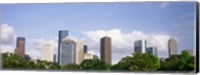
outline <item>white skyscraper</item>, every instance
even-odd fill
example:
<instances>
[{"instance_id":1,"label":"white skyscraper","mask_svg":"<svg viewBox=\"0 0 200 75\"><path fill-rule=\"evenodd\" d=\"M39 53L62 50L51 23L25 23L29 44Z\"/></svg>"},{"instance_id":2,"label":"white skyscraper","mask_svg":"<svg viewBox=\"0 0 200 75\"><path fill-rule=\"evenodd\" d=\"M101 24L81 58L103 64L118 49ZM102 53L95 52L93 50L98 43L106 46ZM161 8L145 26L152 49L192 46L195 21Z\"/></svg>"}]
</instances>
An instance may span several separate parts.
<instances>
[{"instance_id":1,"label":"white skyscraper","mask_svg":"<svg viewBox=\"0 0 200 75\"><path fill-rule=\"evenodd\" d=\"M82 41L77 41L76 44L76 52L75 56L76 54L75 60L76 58L75 63L78 64L79 64L83 61L84 57L84 45Z\"/></svg>"},{"instance_id":2,"label":"white skyscraper","mask_svg":"<svg viewBox=\"0 0 200 75\"><path fill-rule=\"evenodd\" d=\"M50 44L45 44L43 45L42 56L42 60L45 60L53 62L53 61L54 57L53 59L54 53L53 54L54 50L54 49L52 45Z\"/></svg>"},{"instance_id":3,"label":"white skyscraper","mask_svg":"<svg viewBox=\"0 0 200 75\"><path fill-rule=\"evenodd\" d=\"M140 53L145 53L146 49L146 40L137 40L139 41L135 41L134 44L134 48L135 52Z\"/></svg>"}]
</instances>

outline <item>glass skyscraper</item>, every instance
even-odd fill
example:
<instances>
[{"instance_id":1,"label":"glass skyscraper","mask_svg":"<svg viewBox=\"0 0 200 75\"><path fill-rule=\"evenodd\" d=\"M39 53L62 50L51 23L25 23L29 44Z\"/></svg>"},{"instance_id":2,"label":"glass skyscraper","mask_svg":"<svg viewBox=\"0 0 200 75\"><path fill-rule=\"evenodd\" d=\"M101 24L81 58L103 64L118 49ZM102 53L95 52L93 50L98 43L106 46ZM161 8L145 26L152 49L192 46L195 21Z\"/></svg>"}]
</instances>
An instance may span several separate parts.
<instances>
[{"instance_id":1,"label":"glass skyscraper","mask_svg":"<svg viewBox=\"0 0 200 75\"><path fill-rule=\"evenodd\" d=\"M135 41L134 44L134 48L135 52L140 53L145 53L146 49L146 40L137 40L139 41Z\"/></svg>"},{"instance_id":2,"label":"glass skyscraper","mask_svg":"<svg viewBox=\"0 0 200 75\"><path fill-rule=\"evenodd\" d=\"M157 47L149 47L146 49L146 53L149 53L153 55L158 56L157 53Z\"/></svg>"},{"instance_id":3,"label":"glass skyscraper","mask_svg":"<svg viewBox=\"0 0 200 75\"><path fill-rule=\"evenodd\" d=\"M68 38L66 38L61 42L60 55L60 61L59 65L61 66L72 63L75 63L75 47L76 49L75 45L76 46L75 42L71 39L67 37Z\"/></svg>"},{"instance_id":4,"label":"glass skyscraper","mask_svg":"<svg viewBox=\"0 0 200 75\"><path fill-rule=\"evenodd\" d=\"M60 30L58 34L58 57L57 55L58 59L58 63L60 66L60 60L61 62L60 56L62 55L60 55L62 48L61 50L61 46L62 40L68 36L68 31L66 30Z\"/></svg>"}]
</instances>

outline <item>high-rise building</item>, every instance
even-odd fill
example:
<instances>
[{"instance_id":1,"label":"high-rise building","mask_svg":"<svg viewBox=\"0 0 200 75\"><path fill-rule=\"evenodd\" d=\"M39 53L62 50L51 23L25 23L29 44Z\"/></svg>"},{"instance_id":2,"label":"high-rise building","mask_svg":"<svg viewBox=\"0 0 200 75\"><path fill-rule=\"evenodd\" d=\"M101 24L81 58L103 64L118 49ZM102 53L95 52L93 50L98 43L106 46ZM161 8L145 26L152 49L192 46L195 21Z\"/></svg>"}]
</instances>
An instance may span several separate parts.
<instances>
[{"instance_id":1,"label":"high-rise building","mask_svg":"<svg viewBox=\"0 0 200 75\"><path fill-rule=\"evenodd\" d=\"M23 37L17 37L16 49L15 49L14 53L24 58L25 56L25 38Z\"/></svg>"},{"instance_id":2,"label":"high-rise building","mask_svg":"<svg viewBox=\"0 0 200 75\"><path fill-rule=\"evenodd\" d=\"M53 60L54 58L53 57L54 53L54 49L52 45L50 44L45 44L43 45L42 56L42 60L44 60L52 62L55 60Z\"/></svg>"},{"instance_id":3,"label":"high-rise building","mask_svg":"<svg viewBox=\"0 0 200 75\"><path fill-rule=\"evenodd\" d=\"M149 47L146 49L146 53L149 53L153 55L157 56L157 47Z\"/></svg>"},{"instance_id":4,"label":"high-rise building","mask_svg":"<svg viewBox=\"0 0 200 75\"><path fill-rule=\"evenodd\" d=\"M87 49L88 49L87 45L84 45L84 53L87 53Z\"/></svg>"},{"instance_id":5,"label":"high-rise building","mask_svg":"<svg viewBox=\"0 0 200 75\"><path fill-rule=\"evenodd\" d=\"M168 44L169 56L177 54L177 49L178 51L177 47L177 43L175 38L170 38L168 42Z\"/></svg>"},{"instance_id":6,"label":"high-rise building","mask_svg":"<svg viewBox=\"0 0 200 75\"><path fill-rule=\"evenodd\" d=\"M60 56L61 52L61 46L62 48L61 44L64 42L61 42L65 39L64 38L68 36L68 31L66 30L60 30L58 34L58 56L57 54L58 65L60 62L60 58L61 54Z\"/></svg>"},{"instance_id":7,"label":"high-rise building","mask_svg":"<svg viewBox=\"0 0 200 75\"><path fill-rule=\"evenodd\" d=\"M84 54L84 60L89 59L98 59L98 56L97 55L86 53L88 54Z\"/></svg>"},{"instance_id":8,"label":"high-rise building","mask_svg":"<svg viewBox=\"0 0 200 75\"><path fill-rule=\"evenodd\" d=\"M134 44L134 51L138 53L145 53L146 49L146 40L137 40L139 41L135 41Z\"/></svg>"},{"instance_id":9,"label":"high-rise building","mask_svg":"<svg viewBox=\"0 0 200 75\"><path fill-rule=\"evenodd\" d=\"M59 55L60 59L59 65L61 66L72 63L75 63L75 58L76 54L75 51L76 47L75 43L70 37L66 37L65 40L64 38L61 44L60 51L60 57Z\"/></svg>"},{"instance_id":10,"label":"high-rise building","mask_svg":"<svg viewBox=\"0 0 200 75\"><path fill-rule=\"evenodd\" d=\"M111 42L111 38L106 36L102 38L101 37L100 50L100 54L101 60L105 62L107 64L111 64L112 57L110 56L112 56L111 53L111 45L112 47Z\"/></svg>"},{"instance_id":11,"label":"high-rise building","mask_svg":"<svg viewBox=\"0 0 200 75\"><path fill-rule=\"evenodd\" d=\"M76 57L76 62L74 63L79 64L83 61L84 57L84 52L83 48L84 50L83 46L84 48L83 43L82 41L77 41L76 44L76 54L74 55L76 55L75 59Z\"/></svg>"},{"instance_id":12,"label":"high-rise building","mask_svg":"<svg viewBox=\"0 0 200 75\"><path fill-rule=\"evenodd\" d=\"M56 63L56 54L54 54L53 58L53 62Z\"/></svg>"}]
</instances>

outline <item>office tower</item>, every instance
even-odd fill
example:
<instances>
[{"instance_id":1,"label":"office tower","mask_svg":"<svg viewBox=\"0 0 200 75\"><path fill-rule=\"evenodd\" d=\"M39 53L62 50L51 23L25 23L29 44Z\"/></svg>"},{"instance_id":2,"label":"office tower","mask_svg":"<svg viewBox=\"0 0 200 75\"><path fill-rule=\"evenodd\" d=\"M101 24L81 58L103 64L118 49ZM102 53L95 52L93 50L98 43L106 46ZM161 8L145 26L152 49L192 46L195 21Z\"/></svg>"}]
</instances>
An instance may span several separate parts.
<instances>
[{"instance_id":1,"label":"office tower","mask_svg":"<svg viewBox=\"0 0 200 75\"><path fill-rule=\"evenodd\" d=\"M98 56L97 55L86 53L88 54L84 54L84 60L89 59L94 59L92 60L98 59Z\"/></svg>"},{"instance_id":2,"label":"office tower","mask_svg":"<svg viewBox=\"0 0 200 75\"><path fill-rule=\"evenodd\" d=\"M177 54L177 49L178 51L177 47L177 43L175 38L170 38L168 42L168 44L169 56Z\"/></svg>"},{"instance_id":3,"label":"office tower","mask_svg":"<svg viewBox=\"0 0 200 75\"><path fill-rule=\"evenodd\" d=\"M48 61L53 62L53 58L54 50L53 46L50 44L45 44L43 45L42 54L42 60L44 60Z\"/></svg>"},{"instance_id":4,"label":"office tower","mask_svg":"<svg viewBox=\"0 0 200 75\"><path fill-rule=\"evenodd\" d=\"M54 54L53 58L53 62L56 63L56 54Z\"/></svg>"},{"instance_id":5,"label":"office tower","mask_svg":"<svg viewBox=\"0 0 200 75\"><path fill-rule=\"evenodd\" d=\"M76 55L75 59L76 57L75 63L78 64L79 64L83 61L84 57L84 53L83 48L84 50L83 46L84 48L83 43L82 41L77 41L76 44L76 54L74 55Z\"/></svg>"},{"instance_id":6,"label":"office tower","mask_svg":"<svg viewBox=\"0 0 200 75\"><path fill-rule=\"evenodd\" d=\"M88 49L87 45L84 45L84 53L87 53L87 49Z\"/></svg>"},{"instance_id":7,"label":"office tower","mask_svg":"<svg viewBox=\"0 0 200 75\"><path fill-rule=\"evenodd\" d=\"M111 53L111 38L106 36L102 38L101 39L100 48L101 52L100 50L101 55L100 53L101 57L102 62L103 61L107 64L111 64L112 57L110 56L112 56Z\"/></svg>"},{"instance_id":8,"label":"office tower","mask_svg":"<svg viewBox=\"0 0 200 75\"><path fill-rule=\"evenodd\" d=\"M145 53L146 49L146 40L139 40L134 42L134 48L136 54L136 52L139 53Z\"/></svg>"},{"instance_id":9,"label":"office tower","mask_svg":"<svg viewBox=\"0 0 200 75\"><path fill-rule=\"evenodd\" d=\"M60 59L59 65L61 66L72 63L75 63L75 55L76 57L75 52L75 43L70 37L66 37L65 40L64 38L60 45L61 46L60 49L60 57L59 55Z\"/></svg>"},{"instance_id":10,"label":"office tower","mask_svg":"<svg viewBox=\"0 0 200 75\"><path fill-rule=\"evenodd\" d=\"M149 47L146 49L146 53L149 53L153 55L157 56L157 47Z\"/></svg>"},{"instance_id":11,"label":"office tower","mask_svg":"<svg viewBox=\"0 0 200 75\"><path fill-rule=\"evenodd\" d=\"M192 49L188 49L184 50L186 51L192 56L194 56L194 50Z\"/></svg>"},{"instance_id":12,"label":"office tower","mask_svg":"<svg viewBox=\"0 0 200 75\"><path fill-rule=\"evenodd\" d=\"M68 36L68 31L66 30L61 30L60 32L59 30L58 37L58 56L56 57L58 57L57 61L58 59L58 63L60 66L59 62L60 64L60 58L61 54L60 56L61 52L61 43L64 43L62 42L64 38Z\"/></svg>"},{"instance_id":13,"label":"office tower","mask_svg":"<svg viewBox=\"0 0 200 75\"><path fill-rule=\"evenodd\" d=\"M23 37L17 37L16 49L15 49L14 53L24 58L25 56L25 38Z\"/></svg>"}]
</instances>

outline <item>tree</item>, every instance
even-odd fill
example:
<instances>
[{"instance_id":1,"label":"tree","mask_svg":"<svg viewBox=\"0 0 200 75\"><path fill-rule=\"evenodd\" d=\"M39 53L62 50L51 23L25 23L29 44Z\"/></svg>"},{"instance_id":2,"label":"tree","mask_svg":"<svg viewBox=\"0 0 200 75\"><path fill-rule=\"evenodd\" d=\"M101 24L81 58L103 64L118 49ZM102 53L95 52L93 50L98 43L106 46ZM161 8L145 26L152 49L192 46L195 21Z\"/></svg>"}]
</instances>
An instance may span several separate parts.
<instances>
[{"instance_id":1,"label":"tree","mask_svg":"<svg viewBox=\"0 0 200 75\"><path fill-rule=\"evenodd\" d=\"M71 71L79 70L79 65L71 63L72 64L67 64L62 67L61 70L73 70Z\"/></svg>"},{"instance_id":2,"label":"tree","mask_svg":"<svg viewBox=\"0 0 200 75\"><path fill-rule=\"evenodd\" d=\"M85 60L80 64L80 69L83 70L109 70L109 65L108 65L104 62L100 60L96 59L95 60L89 59Z\"/></svg>"}]
</instances>

